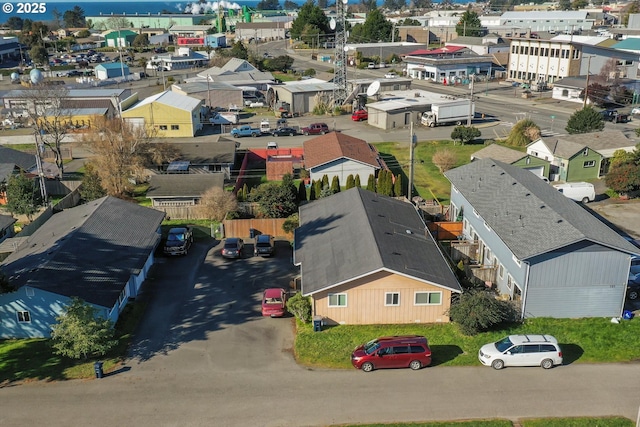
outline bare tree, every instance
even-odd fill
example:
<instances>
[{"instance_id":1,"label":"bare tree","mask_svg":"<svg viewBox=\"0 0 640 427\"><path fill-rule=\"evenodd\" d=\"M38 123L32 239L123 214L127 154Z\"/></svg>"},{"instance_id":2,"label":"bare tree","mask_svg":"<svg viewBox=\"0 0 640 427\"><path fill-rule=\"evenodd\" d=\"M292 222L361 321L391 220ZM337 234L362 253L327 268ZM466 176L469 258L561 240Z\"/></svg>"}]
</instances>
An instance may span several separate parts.
<instances>
[{"instance_id":1,"label":"bare tree","mask_svg":"<svg viewBox=\"0 0 640 427\"><path fill-rule=\"evenodd\" d=\"M609 82L612 80L617 80L620 76L618 75L619 71L618 63L618 59L614 58L610 58L601 68L599 74L600 79L604 82Z\"/></svg>"},{"instance_id":2,"label":"bare tree","mask_svg":"<svg viewBox=\"0 0 640 427\"><path fill-rule=\"evenodd\" d=\"M116 119L100 119L96 121L93 132L83 135L82 143L96 154L94 161L98 175L101 179L102 185L109 195L118 196L127 195L131 190L130 178L134 177L149 156L147 152L151 137L142 126L138 126Z\"/></svg>"},{"instance_id":3,"label":"bare tree","mask_svg":"<svg viewBox=\"0 0 640 427\"><path fill-rule=\"evenodd\" d=\"M202 195L198 209L202 215L211 220L220 222L224 219L228 212L236 211L237 207L237 200L233 193L225 191L217 186L208 190Z\"/></svg>"},{"instance_id":4,"label":"bare tree","mask_svg":"<svg viewBox=\"0 0 640 427\"><path fill-rule=\"evenodd\" d=\"M432 158L433 163L438 167L441 173L443 173L451 169L456 164L457 160L455 153L451 150L447 149L443 149L435 152Z\"/></svg>"},{"instance_id":5,"label":"bare tree","mask_svg":"<svg viewBox=\"0 0 640 427\"><path fill-rule=\"evenodd\" d=\"M64 171L64 163L62 157L62 143L68 132L71 121L71 114L68 107L69 103L68 90L63 86L59 86L39 84L25 91L25 98L27 102L27 111L30 119L35 127L38 134L40 143L52 150L55 157L55 162L58 168L60 178Z\"/></svg>"}]
</instances>

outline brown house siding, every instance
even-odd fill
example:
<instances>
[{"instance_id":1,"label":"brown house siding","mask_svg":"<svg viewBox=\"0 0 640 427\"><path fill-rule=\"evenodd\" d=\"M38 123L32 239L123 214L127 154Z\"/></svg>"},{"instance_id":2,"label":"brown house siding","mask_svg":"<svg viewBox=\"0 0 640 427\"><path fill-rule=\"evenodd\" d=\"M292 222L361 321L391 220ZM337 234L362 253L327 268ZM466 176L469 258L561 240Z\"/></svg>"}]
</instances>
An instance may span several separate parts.
<instances>
[{"instance_id":1,"label":"brown house siding","mask_svg":"<svg viewBox=\"0 0 640 427\"><path fill-rule=\"evenodd\" d=\"M449 317L446 313L450 307L451 297L451 291L447 289L421 282L417 280L386 272L379 272L327 291L319 292L313 295L313 305L314 315L322 316L326 324L397 324L449 322ZM414 305L414 293L417 291L442 292L441 305ZM328 307L328 294L343 293L347 294L347 307ZM385 306L385 296L386 292L398 292L400 296L400 304L396 306Z\"/></svg>"}]
</instances>

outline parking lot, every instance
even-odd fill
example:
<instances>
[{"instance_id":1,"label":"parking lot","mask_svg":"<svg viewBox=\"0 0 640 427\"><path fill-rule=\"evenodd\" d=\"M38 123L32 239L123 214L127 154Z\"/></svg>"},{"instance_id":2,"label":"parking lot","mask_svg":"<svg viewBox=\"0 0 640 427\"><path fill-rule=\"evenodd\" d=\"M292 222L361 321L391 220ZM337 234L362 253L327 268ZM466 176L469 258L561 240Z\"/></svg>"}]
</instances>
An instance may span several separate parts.
<instances>
[{"instance_id":1,"label":"parking lot","mask_svg":"<svg viewBox=\"0 0 640 427\"><path fill-rule=\"evenodd\" d=\"M265 288L280 287L287 289L297 270L291 263L292 249L288 241L276 241L276 254L272 257L253 256L253 244L247 240L243 258L230 260L222 257L220 240L209 243L196 242L186 257L160 258L152 278L142 297L148 299L149 305L131 352L132 363L140 363L136 370L158 369L157 357L170 354L179 370L184 369L223 374L235 371L259 370L296 366L290 351L293 345L293 317L277 318L263 318L261 314L261 295Z\"/></svg>"}]
</instances>

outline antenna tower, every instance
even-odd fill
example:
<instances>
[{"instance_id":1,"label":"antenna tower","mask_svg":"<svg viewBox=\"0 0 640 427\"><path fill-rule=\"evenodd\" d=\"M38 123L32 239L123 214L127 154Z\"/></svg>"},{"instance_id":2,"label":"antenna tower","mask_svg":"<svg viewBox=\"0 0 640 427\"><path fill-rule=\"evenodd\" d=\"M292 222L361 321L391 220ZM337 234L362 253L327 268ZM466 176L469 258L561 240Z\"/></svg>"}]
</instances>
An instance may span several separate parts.
<instances>
[{"instance_id":1,"label":"antenna tower","mask_svg":"<svg viewBox=\"0 0 640 427\"><path fill-rule=\"evenodd\" d=\"M335 106L342 106L347 98L347 47L346 22L345 18L348 0L336 0L336 6L337 18L335 24L335 46L334 77L333 81L334 85L333 97Z\"/></svg>"}]
</instances>

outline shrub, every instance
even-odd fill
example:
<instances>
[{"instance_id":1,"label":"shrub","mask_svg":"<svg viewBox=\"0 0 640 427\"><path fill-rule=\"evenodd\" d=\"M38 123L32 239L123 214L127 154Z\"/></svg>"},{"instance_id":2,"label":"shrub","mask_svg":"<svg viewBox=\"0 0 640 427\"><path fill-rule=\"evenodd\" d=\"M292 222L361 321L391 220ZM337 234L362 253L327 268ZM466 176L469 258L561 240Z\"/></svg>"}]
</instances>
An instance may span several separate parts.
<instances>
[{"instance_id":1,"label":"shrub","mask_svg":"<svg viewBox=\"0 0 640 427\"><path fill-rule=\"evenodd\" d=\"M308 297L303 297L301 293L297 293L286 302L288 311L292 314L298 319L306 323L311 320L311 303Z\"/></svg>"},{"instance_id":2,"label":"shrub","mask_svg":"<svg viewBox=\"0 0 640 427\"><path fill-rule=\"evenodd\" d=\"M508 301L504 301L496 299L494 294L488 291L482 290L471 290L462 294L459 300L451 305L449 312L452 321L458 324L463 334L470 335L474 335L480 332L485 331L495 326L503 323L514 322L517 318L517 313L512 303Z\"/></svg>"}]
</instances>

